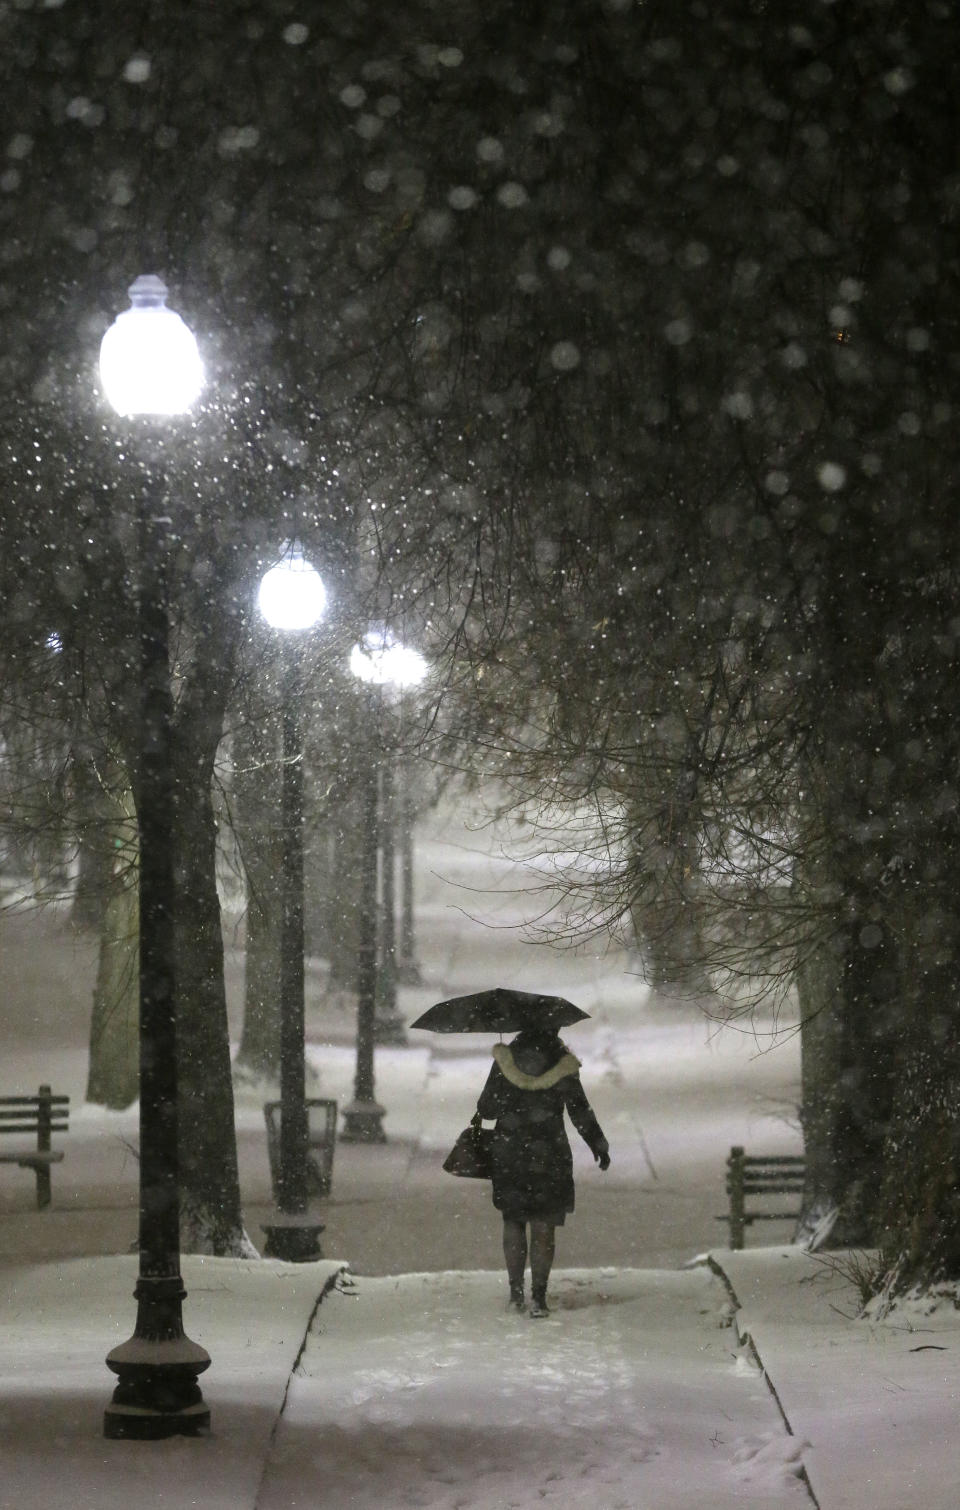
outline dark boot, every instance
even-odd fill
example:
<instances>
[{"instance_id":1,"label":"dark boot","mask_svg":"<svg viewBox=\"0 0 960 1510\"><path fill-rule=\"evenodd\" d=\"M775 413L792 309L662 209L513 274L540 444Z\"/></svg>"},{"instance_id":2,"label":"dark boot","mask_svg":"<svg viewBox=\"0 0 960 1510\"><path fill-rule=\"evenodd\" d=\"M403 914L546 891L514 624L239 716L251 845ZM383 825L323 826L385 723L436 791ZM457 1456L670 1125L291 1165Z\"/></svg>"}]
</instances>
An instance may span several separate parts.
<instances>
[{"instance_id":1,"label":"dark boot","mask_svg":"<svg viewBox=\"0 0 960 1510\"><path fill-rule=\"evenodd\" d=\"M550 1314L547 1304L545 1291L539 1290L533 1290L532 1299L529 1315L533 1318L540 1318L545 1317Z\"/></svg>"},{"instance_id":2,"label":"dark boot","mask_svg":"<svg viewBox=\"0 0 960 1510\"><path fill-rule=\"evenodd\" d=\"M525 1309L525 1305L524 1288L522 1282L518 1285L510 1284L509 1303L509 1309L513 1310L522 1311Z\"/></svg>"}]
</instances>

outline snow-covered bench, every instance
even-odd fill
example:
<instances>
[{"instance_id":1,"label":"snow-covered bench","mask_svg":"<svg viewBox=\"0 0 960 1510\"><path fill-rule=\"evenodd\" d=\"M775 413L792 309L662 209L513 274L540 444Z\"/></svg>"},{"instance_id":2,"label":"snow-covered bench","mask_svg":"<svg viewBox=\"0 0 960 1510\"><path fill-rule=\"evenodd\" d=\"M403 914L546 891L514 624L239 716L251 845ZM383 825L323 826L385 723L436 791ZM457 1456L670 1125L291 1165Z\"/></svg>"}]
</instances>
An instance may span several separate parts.
<instances>
[{"instance_id":1,"label":"snow-covered bench","mask_svg":"<svg viewBox=\"0 0 960 1510\"><path fill-rule=\"evenodd\" d=\"M33 1169L36 1176L37 1200L38 1209L44 1209L51 1204L51 1165L64 1159L64 1152L51 1147L52 1132L68 1131L69 1096L52 1093L49 1085L41 1085L36 1095L16 1095L0 1096L0 1135L18 1135L21 1140L29 1136L35 1138L35 1147L0 1151L0 1162Z\"/></svg>"},{"instance_id":2,"label":"snow-covered bench","mask_svg":"<svg viewBox=\"0 0 960 1510\"><path fill-rule=\"evenodd\" d=\"M779 1209L786 1203L780 1202L772 1209L764 1198L772 1196L795 1195L802 1198L805 1176L805 1158L798 1155L747 1155L743 1146L732 1146L727 1161L726 1189L729 1202L729 1211L716 1219L729 1223L729 1248L736 1250L744 1248L745 1227L758 1220L796 1220L800 1214L800 1199L790 1211ZM750 1197L755 1198L749 1208L747 1202Z\"/></svg>"}]
</instances>

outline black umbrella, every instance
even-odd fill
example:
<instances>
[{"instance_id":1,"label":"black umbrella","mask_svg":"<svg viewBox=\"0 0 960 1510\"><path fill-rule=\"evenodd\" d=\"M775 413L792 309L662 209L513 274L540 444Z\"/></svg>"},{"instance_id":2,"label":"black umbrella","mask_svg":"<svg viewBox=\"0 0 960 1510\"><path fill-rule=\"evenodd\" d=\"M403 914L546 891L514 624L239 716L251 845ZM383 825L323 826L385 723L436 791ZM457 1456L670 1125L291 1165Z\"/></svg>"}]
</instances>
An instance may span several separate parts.
<instances>
[{"instance_id":1,"label":"black umbrella","mask_svg":"<svg viewBox=\"0 0 960 1510\"><path fill-rule=\"evenodd\" d=\"M443 1033L464 1032L518 1032L524 1029L539 1028L555 1029L585 1020L589 1015L564 998L500 987L441 1001L426 1011L410 1026Z\"/></svg>"}]
</instances>

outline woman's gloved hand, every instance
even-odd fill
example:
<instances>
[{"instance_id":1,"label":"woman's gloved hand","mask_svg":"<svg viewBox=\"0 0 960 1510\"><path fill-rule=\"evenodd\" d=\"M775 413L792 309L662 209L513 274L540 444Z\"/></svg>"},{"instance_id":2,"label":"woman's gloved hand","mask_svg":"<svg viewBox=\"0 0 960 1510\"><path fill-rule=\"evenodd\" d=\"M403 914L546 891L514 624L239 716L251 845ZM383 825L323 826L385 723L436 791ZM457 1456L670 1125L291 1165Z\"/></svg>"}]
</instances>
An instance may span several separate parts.
<instances>
[{"instance_id":1,"label":"woman's gloved hand","mask_svg":"<svg viewBox=\"0 0 960 1510\"><path fill-rule=\"evenodd\" d=\"M594 1150L594 1157L599 1166L600 1170L604 1172L610 1167L610 1161L609 1146L605 1141Z\"/></svg>"}]
</instances>

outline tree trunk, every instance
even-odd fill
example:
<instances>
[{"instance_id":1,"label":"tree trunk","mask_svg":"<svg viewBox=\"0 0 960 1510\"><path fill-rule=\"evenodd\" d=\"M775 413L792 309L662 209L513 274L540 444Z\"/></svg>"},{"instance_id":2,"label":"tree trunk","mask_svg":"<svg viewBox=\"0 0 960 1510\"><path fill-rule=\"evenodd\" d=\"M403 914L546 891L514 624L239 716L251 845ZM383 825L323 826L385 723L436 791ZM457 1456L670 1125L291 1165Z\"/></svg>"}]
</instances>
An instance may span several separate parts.
<instances>
[{"instance_id":1,"label":"tree trunk","mask_svg":"<svg viewBox=\"0 0 960 1510\"><path fill-rule=\"evenodd\" d=\"M897 1080L886 1152L886 1170L880 1197L880 1242L891 1290L960 1277L960 982L960 954L953 903L960 880L947 833L939 859L940 907L931 897L922 914L912 909L903 1019Z\"/></svg>"},{"instance_id":2,"label":"tree trunk","mask_svg":"<svg viewBox=\"0 0 960 1510\"><path fill-rule=\"evenodd\" d=\"M176 900L176 988L177 998L179 1139L182 1243L186 1251L239 1256L248 1251L242 1225L236 1145L220 907L216 883L216 830L211 788L212 757L179 739L175 742L177 794L175 821L177 869Z\"/></svg>"},{"instance_id":3,"label":"tree trunk","mask_svg":"<svg viewBox=\"0 0 960 1510\"><path fill-rule=\"evenodd\" d=\"M708 955L697 901L698 895L697 848L694 835L686 831L673 812L667 817L657 814L652 824L649 820L637 826L645 838L638 841L636 858L630 872L629 912L636 944L643 961L643 973L650 986L668 995L706 997L714 995L707 968Z\"/></svg>"},{"instance_id":4,"label":"tree trunk","mask_svg":"<svg viewBox=\"0 0 960 1510\"><path fill-rule=\"evenodd\" d=\"M92 931L102 928L107 907L113 895L115 821L109 798L89 759L81 753L75 752L72 761L72 772L76 813L77 849L77 873L71 908L71 922L76 927Z\"/></svg>"},{"instance_id":5,"label":"tree trunk","mask_svg":"<svg viewBox=\"0 0 960 1510\"><path fill-rule=\"evenodd\" d=\"M808 1236L825 1217L831 1221L829 1244L842 1247L873 1245L878 1235L877 1197L882 1179L892 1094L892 1045L883 1004L872 999L867 975L849 935L828 937L799 968L797 983L801 1018L802 1100L801 1114L807 1169L801 1232Z\"/></svg>"},{"instance_id":6,"label":"tree trunk","mask_svg":"<svg viewBox=\"0 0 960 1510\"><path fill-rule=\"evenodd\" d=\"M184 1250L226 1256L246 1256L254 1252L243 1230L237 1158L232 1074L224 972L224 954L216 868L217 841L213 789L214 762L222 736L225 705L230 691L238 625L225 609L221 616L199 617L190 655L182 654L171 746L175 799L172 817L174 836L177 1036L181 1229Z\"/></svg>"},{"instance_id":7,"label":"tree trunk","mask_svg":"<svg viewBox=\"0 0 960 1510\"><path fill-rule=\"evenodd\" d=\"M127 814L115 820L108 831L101 830L101 843L110 848L114 857L108 891L98 884L96 899L101 916L99 957L91 1023L86 1100L120 1111L136 1102L139 1092L139 1036L138 899L135 824L132 815L132 798L127 794Z\"/></svg>"},{"instance_id":8,"label":"tree trunk","mask_svg":"<svg viewBox=\"0 0 960 1510\"><path fill-rule=\"evenodd\" d=\"M357 789L359 782L343 780L333 810L333 842L336 858L337 890L330 897L329 930L330 989L353 993L357 990L357 964L360 934L361 869L364 844L362 811Z\"/></svg>"},{"instance_id":9,"label":"tree trunk","mask_svg":"<svg viewBox=\"0 0 960 1510\"><path fill-rule=\"evenodd\" d=\"M267 750L265 730L247 725L236 739L236 762L235 813L246 887L244 1013L241 1039L233 1072L246 1079L280 1083L280 901L279 884L281 853L279 773L276 750Z\"/></svg>"}]
</instances>

